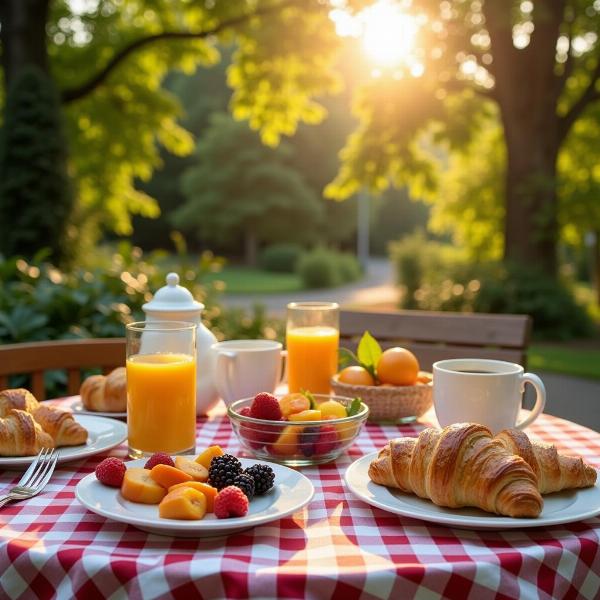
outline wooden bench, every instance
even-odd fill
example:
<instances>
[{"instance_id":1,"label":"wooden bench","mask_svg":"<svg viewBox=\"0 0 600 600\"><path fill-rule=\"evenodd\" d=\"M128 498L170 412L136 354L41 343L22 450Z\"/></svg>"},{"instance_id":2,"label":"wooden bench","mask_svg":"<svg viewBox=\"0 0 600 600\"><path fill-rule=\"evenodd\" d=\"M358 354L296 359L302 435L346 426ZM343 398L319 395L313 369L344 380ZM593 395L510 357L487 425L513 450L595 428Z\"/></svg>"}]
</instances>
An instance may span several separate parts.
<instances>
[{"instance_id":1,"label":"wooden bench","mask_svg":"<svg viewBox=\"0 0 600 600\"><path fill-rule=\"evenodd\" d=\"M345 310L340 312L340 346L355 350L359 340L365 330L369 331L380 343L384 349L394 346L401 346L411 350L417 357L423 370L431 371L432 365L435 361L452 358L482 358L502 360L518 363L526 367L526 353L531 334L532 320L528 315L509 315L436 312L421 311L367 312L349 311Z\"/></svg>"},{"instance_id":2,"label":"wooden bench","mask_svg":"<svg viewBox=\"0 0 600 600\"><path fill-rule=\"evenodd\" d=\"M0 345L0 390L7 388L10 375L26 374L31 376L31 383L28 388L40 402L45 399L44 372L50 370L63 370L67 372L67 394L72 395L78 394L81 383L81 368L100 368L104 374L117 367L125 365L126 346L124 337L111 339L89 339L67 340Z\"/></svg>"}]
</instances>

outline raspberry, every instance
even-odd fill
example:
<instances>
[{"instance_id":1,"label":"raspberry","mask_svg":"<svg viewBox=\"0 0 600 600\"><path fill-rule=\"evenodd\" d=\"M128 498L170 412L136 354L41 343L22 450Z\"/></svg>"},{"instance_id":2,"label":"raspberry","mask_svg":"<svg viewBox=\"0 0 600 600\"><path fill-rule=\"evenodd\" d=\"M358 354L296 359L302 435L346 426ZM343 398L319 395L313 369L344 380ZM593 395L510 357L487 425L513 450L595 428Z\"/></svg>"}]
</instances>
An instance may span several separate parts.
<instances>
[{"instance_id":1,"label":"raspberry","mask_svg":"<svg viewBox=\"0 0 600 600\"><path fill-rule=\"evenodd\" d=\"M110 457L103 460L96 468L95 473L97 478L102 484L113 487L120 487L122 483L126 470L126 466L122 460L115 457Z\"/></svg>"},{"instance_id":2,"label":"raspberry","mask_svg":"<svg viewBox=\"0 0 600 600\"><path fill-rule=\"evenodd\" d=\"M250 416L258 419L280 421L282 418L282 412L278 400L271 394L263 392L256 395L250 408Z\"/></svg>"},{"instance_id":3,"label":"raspberry","mask_svg":"<svg viewBox=\"0 0 600 600\"><path fill-rule=\"evenodd\" d=\"M228 454L214 457L211 461L209 469L208 484L220 490L233 484L234 479L241 473L242 469L240 461L235 457Z\"/></svg>"},{"instance_id":4,"label":"raspberry","mask_svg":"<svg viewBox=\"0 0 600 600\"><path fill-rule=\"evenodd\" d=\"M249 502L247 497L241 489L235 486L227 486L218 493L214 500L214 513L217 518L242 517L247 514L249 507Z\"/></svg>"},{"instance_id":5,"label":"raspberry","mask_svg":"<svg viewBox=\"0 0 600 600\"><path fill-rule=\"evenodd\" d=\"M244 492L250 502L254 496L255 492L255 486L254 479L249 475L244 473L240 473L233 481L233 485L240 488Z\"/></svg>"},{"instance_id":6,"label":"raspberry","mask_svg":"<svg viewBox=\"0 0 600 600\"><path fill-rule=\"evenodd\" d=\"M252 449L258 449L275 442L279 436L280 430L278 426L267 424L261 424L242 422L240 425L240 435ZM251 416L249 407L243 407L238 413L245 417Z\"/></svg>"},{"instance_id":7,"label":"raspberry","mask_svg":"<svg viewBox=\"0 0 600 600\"><path fill-rule=\"evenodd\" d=\"M338 446L338 437L336 429L331 425L326 425L320 427L320 433L314 447L314 451L316 455L321 455L328 454Z\"/></svg>"},{"instance_id":8,"label":"raspberry","mask_svg":"<svg viewBox=\"0 0 600 600\"><path fill-rule=\"evenodd\" d=\"M272 488L275 477L275 475L271 467L267 465L256 464L245 469L244 473L250 476L254 479L255 487L255 495L262 495Z\"/></svg>"},{"instance_id":9,"label":"raspberry","mask_svg":"<svg viewBox=\"0 0 600 600\"><path fill-rule=\"evenodd\" d=\"M174 462L171 457L167 454L163 452L159 452L153 454L144 465L144 469L151 469L158 464L163 464L171 466L175 466Z\"/></svg>"}]
</instances>

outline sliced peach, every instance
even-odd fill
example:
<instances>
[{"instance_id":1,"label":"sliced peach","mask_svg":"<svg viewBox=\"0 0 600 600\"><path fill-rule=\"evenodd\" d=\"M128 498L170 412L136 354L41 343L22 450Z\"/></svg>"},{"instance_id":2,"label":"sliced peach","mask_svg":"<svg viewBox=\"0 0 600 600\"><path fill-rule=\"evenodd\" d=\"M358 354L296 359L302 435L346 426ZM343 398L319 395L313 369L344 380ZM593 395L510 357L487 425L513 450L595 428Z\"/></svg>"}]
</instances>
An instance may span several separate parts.
<instances>
[{"instance_id":1,"label":"sliced peach","mask_svg":"<svg viewBox=\"0 0 600 600\"><path fill-rule=\"evenodd\" d=\"M166 518L184 520L192 520L201 519L205 516L207 503L205 495L201 492L192 488L188 487L184 488L175 489L167 494L159 504L159 517Z\"/></svg>"},{"instance_id":2,"label":"sliced peach","mask_svg":"<svg viewBox=\"0 0 600 600\"><path fill-rule=\"evenodd\" d=\"M177 489L185 487L189 487L197 490L201 492L205 495L206 499L206 512L213 512L214 506L214 499L218 493L217 489L207 484L202 482L191 481L178 484L168 489L169 493Z\"/></svg>"},{"instance_id":3,"label":"sliced peach","mask_svg":"<svg viewBox=\"0 0 600 600\"><path fill-rule=\"evenodd\" d=\"M345 418L347 415L346 407L342 404L334 400L329 400L320 404L317 408L321 411L323 419L332 418Z\"/></svg>"},{"instance_id":4,"label":"sliced peach","mask_svg":"<svg viewBox=\"0 0 600 600\"><path fill-rule=\"evenodd\" d=\"M161 464L157 464L151 469L150 474L154 481L167 489L179 483L192 480L192 476L177 468L169 465Z\"/></svg>"},{"instance_id":5,"label":"sliced peach","mask_svg":"<svg viewBox=\"0 0 600 600\"><path fill-rule=\"evenodd\" d=\"M174 460L176 468L191 476L193 480L203 482L208 479L208 470L202 465L193 460L180 456L176 456Z\"/></svg>"},{"instance_id":6,"label":"sliced peach","mask_svg":"<svg viewBox=\"0 0 600 600\"><path fill-rule=\"evenodd\" d=\"M276 441L271 445L271 453L283 456L290 456L296 454L298 450L298 442L299 432L302 428L299 426L295 425L293 426L286 426Z\"/></svg>"},{"instance_id":7,"label":"sliced peach","mask_svg":"<svg viewBox=\"0 0 600 600\"><path fill-rule=\"evenodd\" d=\"M289 415L288 420L291 421L315 421L322 420L322 414L320 410L304 410L304 411L297 413Z\"/></svg>"},{"instance_id":8,"label":"sliced peach","mask_svg":"<svg viewBox=\"0 0 600 600\"><path fill-rule=\"evenodd\" d=\"M210 467L210 463L213 457L220 456L224 454L224 453L220 446L214 445L209 447L200 454L194 461L198 463L203 466L207 469Z\"/></svg>"},{"instance_id":9,"label":"sliced peach","mask_svg":"<svg viewBox=\"0 0 600 600\"><path fill-rule=\"evenodd\" d=\"M307 397L300 393L291 393L280 398L279 403L282 414L284 417L288 417L293 414L299 413L310 409L310 401Z\"/></svg>"},{"instance_id":10,"label":"sliced peach","mask_svg":"<svg viewBox=\"0 0 600 600\"><path fill-rule=\"evenodd\" d=\"M152 478L150 470L142 468L133 467L126 470L121 488L121 493L125 499L135 502L147 504L158 504L168 492Z\"/></svg>"}]
</instances>

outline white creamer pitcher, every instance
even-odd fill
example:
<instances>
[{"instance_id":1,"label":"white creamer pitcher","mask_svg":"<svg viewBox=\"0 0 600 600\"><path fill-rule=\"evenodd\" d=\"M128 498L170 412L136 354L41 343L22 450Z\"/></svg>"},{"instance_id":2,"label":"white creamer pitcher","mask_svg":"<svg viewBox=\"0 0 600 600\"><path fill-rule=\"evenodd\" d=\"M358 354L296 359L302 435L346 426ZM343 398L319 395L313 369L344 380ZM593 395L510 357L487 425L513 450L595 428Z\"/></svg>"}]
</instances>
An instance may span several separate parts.
<instances>
[{"instance_id":1,"label":"white creamer pitcher","mask_svg":"<svg viewBox=\"0 0 600 600\"><path fill-rule=\"evenodd\" d=\"M201 314L204 309L204 305L194 299L190 291L178 284L180 279L177 273L171 272L166 277L166 285L158 290L151 301L142 306L147 321L184 321L196 323L197 367L196 409L197 415L203 415L220 401L213 380L213 362L211 358L211 346L218 340L204 325L201 320ZM146 340L142 342L145 347L151 340Z\"/></svg>"}]
</instances>

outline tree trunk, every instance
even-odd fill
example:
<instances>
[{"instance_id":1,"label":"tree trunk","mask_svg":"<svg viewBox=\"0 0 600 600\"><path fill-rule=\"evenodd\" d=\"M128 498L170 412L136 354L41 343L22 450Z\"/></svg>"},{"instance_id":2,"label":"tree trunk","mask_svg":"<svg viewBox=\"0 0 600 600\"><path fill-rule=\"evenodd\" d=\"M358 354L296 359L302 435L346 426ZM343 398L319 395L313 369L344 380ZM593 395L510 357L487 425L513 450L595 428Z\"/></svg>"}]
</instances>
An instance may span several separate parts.
<instances>
[{"instance_id":1,"label":"tree trunk","mask_svg":"<svg viewBox=\"0 0 600 600\"><path fill-rule=\"evenodd\" d=\"M505 129L507 148L505 239L504 256L505 260L539 268L550 276L555 277L557 273L557 244L558 236L556 178L556 166L558 150L557 120L552 117L537 125L531 117L521 120L518 115L513 114L508 123L505 118Z\"/></svg>"},{"instance_id":2,"label":"tree trunk","mask_svg":"<svg viewBox=\"0 0 600 600\"><path fill-rule=\"evenodd\" d=\"M49 0L1 0L0 5L0 20L2 25L0 31L0 39L2 43L2 63L7 88L15 77L25 65L34 65L40 68L44 73L48 73L49 69L46 41L46 28Z\"/></svg>"},{"instance_id":3,"label":"tree trunk","mask_svg":"<svg viewBox=\"0 0 600 600\"><path fill-rule=\"evenodd\" d=\"M258 253L258 239L255 232L249 229L247 229L244 236L245 256L245 261L247 266L252 267L256 267L257 263Z\"/></svg>"}]
</instances>

